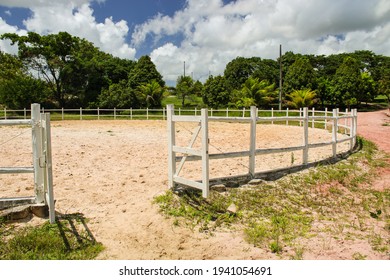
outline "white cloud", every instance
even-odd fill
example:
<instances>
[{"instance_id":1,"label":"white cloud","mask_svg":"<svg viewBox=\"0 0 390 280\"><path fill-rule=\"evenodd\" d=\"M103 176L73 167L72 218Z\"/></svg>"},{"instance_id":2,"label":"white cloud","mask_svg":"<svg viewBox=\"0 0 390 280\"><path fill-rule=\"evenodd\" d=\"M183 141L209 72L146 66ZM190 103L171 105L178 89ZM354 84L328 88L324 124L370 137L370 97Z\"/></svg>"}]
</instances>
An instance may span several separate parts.
<instances>
[{"instance_id":1,"label":"white cloud","mask_svg":"<svg viewBox=\"0 0 390 280\"><path fill-rule=\"evenodd\" d=\"M3 0L2 5L13 7L22 7L29 8L32 12L32 16L23 21L27 31L32 31L41 34L57 33L61 31L65 31L75 36L87 39L102 50L122 58L134 59L136 50L126 43L126 37L129 31L126 21L122 20L118 22L114 22L112 18L106 18L103 23L98 23L93 15L93 11L90 6L90 0L70 0L66 1L60 0L35 0L31 1L25 0ZM8 25L4 22L0 22L0 27Z\"/></svg>"},{"instance_id":2,"label":"white cloud","mask_svg":"<svg viewBox=\"0 0 390 280\"><path fill-rule=\"evenodd\" d=\"M172 17L159 15L141 25L137 26L133 35L133 42L136 46L142 44L148 36L153 36L157 39L166 35L184 35L184 40L175 46L170 43L165 43L151 53L151 57L166 79L175 80L182 72L181 64L184 59L188 68L187 73L194 72L194 79L198 76L206 77L210 70L212 75L221 74L228 62L238 56L252 57L257 56L264 58L276 58L279 53L279 44L283 45L284 51L292 51L296 53L327 54L345 52L352 52L356 50L369 49L379 54L390 55L390 0L373 0L367 1L345 0L334 1L322 0L309 1L299 0L237 0L225 5L221 0L187 0L187 6L181 11L176 12Z\"/></svg>"}]
</instances>

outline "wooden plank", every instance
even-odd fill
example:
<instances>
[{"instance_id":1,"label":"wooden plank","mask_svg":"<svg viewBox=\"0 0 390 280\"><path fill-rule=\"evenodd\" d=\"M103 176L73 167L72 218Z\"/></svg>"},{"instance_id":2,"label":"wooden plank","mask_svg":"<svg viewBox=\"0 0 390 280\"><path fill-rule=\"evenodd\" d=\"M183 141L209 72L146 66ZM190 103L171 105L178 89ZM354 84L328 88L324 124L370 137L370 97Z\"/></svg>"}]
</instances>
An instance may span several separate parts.
<instances>
[{"instance_id":1,"label":"wooden plank","mask_svg":"<svg viewBox=\"0 0 390 280\"><path fill-rule=\"evenodd\" d=\"M181 116L173 115L172 117L172 121L175 122L199 122L201 121L201 117L199 116Z\"/></svg>"},{"instance_id":2,"label":"wooden plank","mask_svg":"<svg viewBox=\"0 0 390 280\"><path fill-rule=\"evenodd\" d=\"M328 146L332 145L334 143L331 141L328 142L318 143L309 144L308 147L311 148L317 148L321 147Z\"/></svg>"},{"instance_id":3,"label":"wooden plank","mask_svg":"<svg viewBox=\"0 0 390 280\"><path fill-rule=\"evenodd\" d=\"M192 148L185 147L173 146L172 148L173 152L180 153L187 155L193 155L200 156L202 155L202 151L201 150L197 150Z\"/></svg>"},{"instance_id":4,"label":"wooden plank","mask_svg":"<svg viewBox=\"0 0 390 280\"><path fill-rule=\"evenodd\" d=\"M251 118L247 117L209 117L209 121L218 122L232 122L243 123L247 123L251 121Z\"/></svg>"},{"instance_id":5,"label":"wooden plank","mask_svg":"<svg viewBox=\"0 0 390 280\"><path fill-rule=\"evenodd\" d=\"M24 125L31 125L32 123L32 121L30 120L0 120L0 126L7 126Z\"/></svg>"},{"instance_id":6,"label":"wooden plank","mask_svg":"<svg viewBox=\"0 0 390 280\"><path fill-rule=\"evenodd\" d=\"M30 173L34 173L34 168L32 167L1 167L0 170L0 174L19 174Z\"/></svg>"},{"instance_id":7,"label":"wooden plank","mask_svg":"<svg viewBox=\"0 0 390 280\"><path fill-rule=\"evenodd\" d=\"M182 177L176 176L173 177L174 182L180 184L192 187L198 189L203 190L203 184L199 182L190 180Z\"/></svg>"},{"instance_id":8,"label":"wooden plank","mask_svg":"<svg viewBox=\"0 0 390 280\"><path fill-rule=\"evenodd\" d=\"M293 151L302 150L306 147L302 146L296 146L294 147L277 148L263 149L257 149L256 151L256 155L260 155L276 153L292 152Z\"/></svg>"}]
</instances>

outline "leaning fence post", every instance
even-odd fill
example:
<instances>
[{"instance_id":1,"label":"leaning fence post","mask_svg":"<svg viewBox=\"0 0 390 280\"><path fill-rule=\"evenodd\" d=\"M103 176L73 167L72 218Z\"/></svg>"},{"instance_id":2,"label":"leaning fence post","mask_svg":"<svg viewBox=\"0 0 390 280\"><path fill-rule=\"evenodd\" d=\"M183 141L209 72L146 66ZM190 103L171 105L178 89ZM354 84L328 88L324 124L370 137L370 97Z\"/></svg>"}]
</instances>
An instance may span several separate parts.
<instances>
[{"instance_id":1,"label":"leaning fence post","mask_svg":"<svg viewBox=\"0 0 390 280\"><path fill-rule=\"evenodd\" d=\"M202 138L202 149L201 153L202 157L202 182L203 186L202 195L204 198L208 198L209 194L209 147L208 126L208 110L206 109L201 109L201 116Z\"/></svg>"},{"instance_id":2,"label":"leaning fence post","mask_svg":"<svg viewBox=\"0 0 390 280\"><path fill-rule=\"evenodd\" d=\"M333 157L336 157L337 153L337 142L338 124L338 109L333 109L333 118L332 135L332 147Z\"/></svg>"},{"instance_id":3,"label":"leaning fence post","mask_svg":"<svg viewBox=\"0 0 390 280\"><path fill-rule=\"evenodd\" d=\"M174 180L174 175L176 172L176 155L174 151L173 152L173 147L175 144L175 122L173 121L174 111L174 106L172 105L167 105L167 115L168 137L168 185L171 190L175 187Z\"/></svg>"},{"instance_id":4,"label":"leaning fence post","mask_svg":"<svg viewBox=\"0 0 390 280\"><path fill-rule=\"evenodd\" d=\"M255 166L256 160L255 162L256 156L256 134L257 114L257 110L256 106L251 106L250 109L251 125L250 134L251 132L250 141L250 147L249 166L249 173L252 178L256 177L255 176Z\"/></svg>"},{"instance_id":5,"label":"leaning fence post","mask_svg":"<svg viewBox=\"0 0 390 280\"><path fill-rule=\"evenodd\" d=\"M303 109L303 117L304 119L303 123L304 129L304 138L303 159L303 163L304 165L308 163L308 159L309 141L309 137L308 126L309 122L308 113L308 108L306 107L304 108Z\"/></svg>"},{"instance_id":6,"label":"leaning fence post","mask_svg":"<svg viewBox=\"0 0 390 280\"><path fill-rule=\"evenodd\" d=\"M40 204L45 202L44 187L44 170L43 166L45 160L43 156L43 149L41 120L40 109L40 104L32 104L31 107L32 132L33 159L34 175L34 188L36 199L35 197L36 203Z\"/></svg>"}]
</instances>

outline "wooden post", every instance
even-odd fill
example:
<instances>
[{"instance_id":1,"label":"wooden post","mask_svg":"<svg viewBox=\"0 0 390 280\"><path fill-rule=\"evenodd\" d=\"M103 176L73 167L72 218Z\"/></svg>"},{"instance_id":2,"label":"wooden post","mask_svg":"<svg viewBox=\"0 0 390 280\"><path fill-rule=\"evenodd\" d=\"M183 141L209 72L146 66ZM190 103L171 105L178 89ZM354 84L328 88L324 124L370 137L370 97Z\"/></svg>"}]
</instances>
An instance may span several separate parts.
<instances>
[{"instance_id":1,"label":"wooden post","mask_svg":"<svg viewBox=\"0 0 390 280\"><path fill-rule=\"evenodd\" d=\"M80 120L82 120L82 107L80 107Z\"/></svg>"},{"instance_id":2,"label":"wooden post","mask_svg":"<svg viewBox=\"0 0 390 280\"><path fill-rule=\"evenodd\" d=\"M256 136L257 116L257 109L255 106L251 106L250 109L251 122L250 137L250 147L249 166L249 173L252 178L256 177L255 176L256 150Z\"/></svg>"},{"instance_id":3,"label":"wooden post","mask_svg":"<svg viewBox=\"0 0 390 280\"><path fill-rule=\"evenodd\" d=\"M114 106L114 120L116 120L116 108Z\"/></svg>"},{"instance_id":4,"label":"wooden post","mask_svg":"<svg viewBox=\"0 0 390 280\"><path fill-rule=\"evenodd\" d=\"M271 116L273 119L274 115L274 110L272 106L271 111ZM272 124L273 126L274 122L272 118L271 124Z\"/></svg>"},{"instance_id":5,"label":"wooden post","mask_svg":"<svg viewBox=\"0 0 390 280\"><path fill-rule=\"evenodd\" d=\"M226 117L229 117L229 108L226 108Z\"/></svg>"},{"instance_id":6,"label":"wooden post","mask_svg":"<svg viewBox=\"0 0 390 280\"><path fill-rule=\"evenodd\" d=\"M308 117L308 108L306 107L304 108L303 109L303 115L304 119L303 123L304 129L304 137L303 142L304 147L303 152L303 163L304 165L308 163L308 161L309 139L308 122L309 124Z\"/></svg>"},{"instance_id":7,"label":"wooden post","mask_svg":"<svg viewBox=\"0 0 390 280\"><path fill-rule=\"evenodd\" d=\"M206 109L201 109L201 116L202 138L202 153L201 151L202 157L202 182L203 186L202 195L204 198L208 198L209 194L209 148L208 127L208 110Z\"/></svg>"},{"instance_id":8,"label":"wooden post","mask_svg":"<svg viewBox=\"0 0 390 280\"><path fill-rule=\"evenodd\" d=\"M99 107L97 108L98 120L100 120L100 111Z\"/></svg>"},{"instance_id":9,"label":"wooden post","mask_svg":"<svg viewBox=\"0 0 390 280\"><path fill-rule=\"evenodd\" d=\"M133 117L133 112L131 107L130 109L130 118L132 121Z\"/></svg>"},{"instance_id":10,"label":"wooden post","mask_svg":"<svg viewBox=\"0 0 390 280\"><path fill-rule=\"evenodd\" d=\"M174 175L176 172L176 154L173 150L173 146L175 145L175 124L173 120L174 110L174 106L172 105L167 105L167 118L168 140L168 185L171 190L175 187L174 179Z\"/></svg>"},{"instance_id":11,"label":"wooden post","mask_svg":"<svg viewBox=\"0 0 390 280\"><path fill-rule=\"evenodd\" d=\"M338 109L333 109L333 118L332 135L332 147L333 157L336 157L337 153L337 142L338 124Z\"/></svg>"},{"instance_id":12,"label":"wooden post","mask_svg":"<svg viewBox=\"0 0 390 280\"><path fill-rule=\"evenodd\" d=\"M353 109L351 112L352 117L351 124L351 136L353 137L352 139L351 146L351 150L353 149L356 144L357 128L357 109Z\"/></svg>"},{"instance_id":13,"label":"wooden post","mask_svg":"<svg viewBox=\"0 0 390 280\"><path fill-rule=\"evenodd\" d=\"M313 106L312 111L312 118L313 116L312 121L312 128L315 128L315 123L314 119L315 113L315 109Z\"/></svg>"},{"instance_id":14,"label":"wooden post","mask_svg":"<svg viewBox=\"0 0 390 280\"><path fill-rule=\"evenodd\" d=\"M44 173L45 169L43 167L43 162L45 159L41 156L43 155L42 138L42 132L40 110L40 104L32 104L31 107L32 132L33 161L34 173L34 189L36 198L35 199L36 203L40 204L45 202L44 187Z\"/></svg>"},{"instance_id":15,"label":"wooden post","mask_svg":"<svg viewBox=\"0 0 390 280\"><path fill-rule=\"evenodd\" d=\"M288 118L289 116L289 108L286 108L286 117ZM286 126L290 125L289 124L289 121L287 118L286 122Z\"/></svg>"},{"instance_id":16,"label":"wooden post","mask_svg":"<svg viewBox=\"0 0 390 280\"><path fill-rule=\"evenodd\" d=\"M327 129L327 121L326 117L327 117L328 108L325 108L325 114L324 125L324 129Z\"/></svg>"},{"instance_id":17,"label":"wooden post","mask_svg":"<svg viewBox=\"0 0 390 280\"><path fill-rule=\"evenodd\" d=\"M25 107L24 109L24 120L26 120L27 116L27 111Z\"/></svg>"},{"instance_id":18,"label":"wooden post","mask_svg":"<svg viewBox=\"0 0 390 280\"><path fill-rule=\"evenodd\" d=\"M64 120L64 109L63 107L61 111L63 112L61 112L62 114L62 120Z\"/></svg>"},{"instance_id":19,"label":"wooden post","mask_svg":"<svg viewBox=\"0 0 390 280\"><path fill-rule=\"evenodd\" d=\"M244 106L242 115L243 119L245 116L245 112L246 110Z\"/></svg>"},{"instance_id":20,"label":"wooden post","mask_svg":"<svg viewBox=\"0 0 390 280\"><path fill-rule=\"evenodd\" d=\"M4 111L4 119L7 120L7 110L5 106Z\"/></svg>"},{"instance_id":21,"label":"wooden post","mask_svg":"<svg viewBox=\"0 0 390 280\"><path fill-rule=\"evenodd\" d=\"M196 107L194 108L195 116L197 116L197 108Z\"/></svg>"},{"instance_id":22,"label":"wooden post","mask_svg":"<svg viewBox=\"0 0 390 280\"><path fill-rule=\"evenodd\" d=\"M52 158L51 137L51 133L50 114L46 113L41 115L44 126L43 125L42 131L44 132L43 137L43 143L45 159L46 160L45 165L45 197L46 205L48 205L49 211L49 219L51 224L55 223L55 212L54 197L53 186L52 163Z\"/></svg>"},{"instance_id":23,"label":"wooden post","mask_svg":"<svg viewBox=\"0 0 390 280\"><path fill-rule=\"evenodd\" d=\"M213 117L213 108L211 108L210 111L211 117Z\"/></svg>"}]
</instances>

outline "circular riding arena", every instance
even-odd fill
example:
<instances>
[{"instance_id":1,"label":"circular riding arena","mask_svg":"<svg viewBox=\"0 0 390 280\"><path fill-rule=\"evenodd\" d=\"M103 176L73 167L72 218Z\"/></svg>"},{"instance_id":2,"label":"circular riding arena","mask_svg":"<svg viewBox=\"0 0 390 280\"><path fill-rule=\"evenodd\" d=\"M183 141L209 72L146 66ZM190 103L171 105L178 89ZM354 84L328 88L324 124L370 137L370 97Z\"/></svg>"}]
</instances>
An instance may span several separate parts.
<instances>
[{"instance_id":1,"label":"circular riding arena","mask_svg":"<svg viewBox=\"0 0 390 280\"><path fill-rule=\"evenodd\" d=\"M168 168L167 121L120 121L68 121L52 122L52 143L55 207L58 214L82 213L88 220L88 225L97 240L103 243L106 249L98 258L105 259L268 259L277 258L274 254L265 252L246 243L240 233L218 232L213 236L207 236L187 228L172 228L172 222L158 213L158 207L152 203L154 197L168 189ZM212 122L209 126L210 152L227 153L248 148L250 132L247 123L230 123ZM302 127L266 124L258 124L256 132L257 148L266 148L298 146L302 144ZM21 150L20 147L26 147L31 135L21 133L14 127L0 127L0 143L14 135L19 135L11 141L0 147L0 152L2 164L12 166L31 164L31 154L28 150ZM248 172L248 157L210 161L210 177L233 176ZM256 171L290 166L301 161L302 153L301 152L256 156ZM0 180L0 197L9 197L31 195L31 184L25 183L31 179L5 174ZM194 124L183 123L176 126L177 142L185 144L191 136ZM310 143L331 141L332 135L328 130L309 128ZM309 154L309 160L314 161L332 157L332 147L314 148ZM196 162L188 162L189 169L185 170L188 174L199 172ZM349 141L338 144L337 151L341 152L349 150ZM29 223L41 223L42 219L34 218Z\"/></svg>"}]
</instances>

